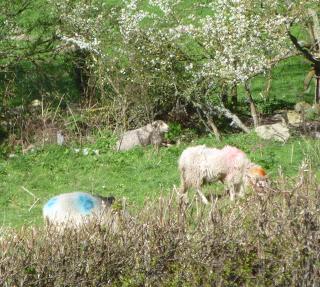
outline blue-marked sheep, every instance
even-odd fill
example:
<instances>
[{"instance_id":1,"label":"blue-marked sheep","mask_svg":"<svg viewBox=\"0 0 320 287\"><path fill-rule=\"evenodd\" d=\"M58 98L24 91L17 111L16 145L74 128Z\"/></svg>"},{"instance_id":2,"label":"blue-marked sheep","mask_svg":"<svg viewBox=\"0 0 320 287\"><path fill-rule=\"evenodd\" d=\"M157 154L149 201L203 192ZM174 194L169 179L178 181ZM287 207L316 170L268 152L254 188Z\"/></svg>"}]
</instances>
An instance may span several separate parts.
<instances>
[{"instance_id":1,"label":"blue-marked sheep","mask_svg":"<svg viewBox=\"0 0 320 287\"><path fill-rule=\"evenodd\" d=\"M151 144L158 148L163 144L164 135L169 129L168 125L162 120L157 120L143 127L133 130L126 131L120 138L116 146L116 151L125 151L133 148L136 146L145 146Z\"/></svg>"},{"instance_id":2,"label":"blue-marked sheep","mask_svg":"<svg viewBox=\"0 0 320 287\"><path fill-rule=\"evenodd\" d=\"M114 197L108 197L94 196L88 193L82 192L74 192L57 195L46 202L43 208L43 217L50 226L51 224L63 227L79 227L84 224L93 221L97 221L100 223L110 222L111 210L111 206L114 200Z\"/></svg>"},{"instance_id":3,"label":"blue-marked sheep","mask_svg":"<svg viewBox=\"0 0 320 287\"><path fill-rule=\"evenodd\" d=\"M209 148L204 145L191 147L184 150L181 155L179 161L179 169L181 177L181 186L179 190L182 194L185 194L189 188L195 188L204 203L208 204L208 201L201 191L201 188L204 184L219 181L225 183L227 191L229 191L231 200L234 200L236 194L240 196L244 195L244 186L252 186L255 188L264 188L267 183L266 173L263 168L251 162L243 151L231 146L225 146L223 149Z\"/></svg>"}]
</instances>

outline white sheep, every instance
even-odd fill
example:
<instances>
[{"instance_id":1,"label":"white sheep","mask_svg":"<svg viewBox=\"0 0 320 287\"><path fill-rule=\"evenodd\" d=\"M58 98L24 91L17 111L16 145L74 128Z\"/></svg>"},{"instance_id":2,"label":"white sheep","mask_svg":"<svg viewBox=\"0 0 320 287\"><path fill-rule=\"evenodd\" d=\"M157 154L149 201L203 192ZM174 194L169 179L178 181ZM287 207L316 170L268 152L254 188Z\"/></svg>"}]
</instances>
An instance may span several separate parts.
<instances>
[{"instance_id":1,"label":"white sheep","mask_svg":"<svg viewBox=\"0 0 320 287\"><path fill-rule=\"evenodd\" d=\"M236 194L240 196L244 195L244 186L251 186L259 188L265 187L267 181L266 174L263 168L251 162L243 151L231 146L225 146L223 149L209 148L204 145L191 147L184 150L181 155L179 161L179 169L181 177L181 186L179 190L182 194L185 194L189 188L195 188L204 203L207 205L208 201L201 191L201 188L204 184L214 182L220 181L226 184L226 188L230 193L231 200L234 200Z\"/></svg>"},{"instance_id":2,"label":"white sheep","mask_svg":"<svg viewBox=\"0 0 320 287\"><path fill-rule=\"evenodd\" d=\"M163 137L166 132L168 132L169 128L165 122L161 120L157 120L147 125L137 129L127 131L122 135L117 143L116 148L117 151L123 151L128 150L136 146L145 146L151 144L159 148L163 141Z\"/></svg>"},{"instance_id":3,"label":"white sheep","mask_svg":"<svg viewBox=\"0 0 320 287\"><path fill-rule=\"evenodd\" d=\"M111 206L114 200L114 197L110 197L94 196L88 193L82 192L72 192L58 195L48 200L43 208L43 216L45 220L49 225L53 225L61 227L79 227L85 224L93 221L97 221L101 223L105 223L110 222L111 210Z\"/></svg>"}]
</instances>

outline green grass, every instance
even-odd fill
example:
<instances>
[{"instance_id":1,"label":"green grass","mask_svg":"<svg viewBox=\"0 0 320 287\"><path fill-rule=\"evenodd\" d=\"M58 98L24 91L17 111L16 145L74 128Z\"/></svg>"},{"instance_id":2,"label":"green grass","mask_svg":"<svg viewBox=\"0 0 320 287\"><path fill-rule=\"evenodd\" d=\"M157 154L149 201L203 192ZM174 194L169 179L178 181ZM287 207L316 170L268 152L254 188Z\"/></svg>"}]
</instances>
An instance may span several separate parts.
<instances>
[{"instance_id":1,"label":"green grass","mask_svg":"<svg viewBox=\"0 0 320 287\"><path fill-rule=\"evenodd\" d=\"M266 168L271 178L277 178L280 166L285 176L293 176L297 173L302 160L312 148L315 153L319 148L319 144L311 140L293 139L286 144L264 141L258 138L253 134L239 134L226 137L222 143L217 143L213 138L207 137L198 139L191 143L161 149L158 154L150 147L145 149L139 148L127 152L117 153L108 148L100 148L100 155L96 155L92 152L86 156L80 153L75 153L73 147L61 147L49 146L42 150L32 152L26 155L18 155L13 158L0 161L0 204L1 208L0 215L1 225L17 227L26 224L40 224L42 220L41 212L43 204L52 196L61 193L75 191L84 191L104 195L113 195L117 198L126 197L133 210L142 207L146 199L153 199L162 194L168 194L172 189L174 185L179 186L179 174L177 168L177 161L182 150L188 145L203 144L220 147L226 144L237 146L247 152L252 161L259 163ZM95 149L97 145L92 145L87 148ZM207 191L217 188L212 185ZM39 198L34 207L35 198ZM31 192L35 197L28 193L25 189ZM218 185L218 189L222 187Z\"/></svg>"},{"instance_id":2,"label":"green grass","mask_svg":"<svg viewBox=\"0 0 320 287\"><path fill-rule=\"evenodd\" d=\"M273 114L275 110L288 109L292 109L297 102L304 101L312 104L314 99L314 89L315 81L312 81L308 90L304 92L303 83L305 78L310 69L310 65L301 55L296 57L293 57L281 62L275 67L273 69L271 75L271 84L269 94L266 98L264 95L264 91L267 84L268 78L262 75L257 77L252 80L252 95L259 112L263 114ZM243 86L239 86L239 91L238 89L240 109L250 115L249 105L246 102L246 98Z\"/></svg>"}]
</instances>

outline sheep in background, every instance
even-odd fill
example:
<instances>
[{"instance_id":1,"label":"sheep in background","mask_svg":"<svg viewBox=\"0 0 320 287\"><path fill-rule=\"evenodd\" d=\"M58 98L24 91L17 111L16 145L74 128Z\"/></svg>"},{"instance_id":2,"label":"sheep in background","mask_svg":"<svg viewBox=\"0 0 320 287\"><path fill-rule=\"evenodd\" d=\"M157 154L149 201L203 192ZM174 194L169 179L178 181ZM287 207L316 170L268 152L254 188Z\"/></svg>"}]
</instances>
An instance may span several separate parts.
<instances>
[{"instance_id":1,"label":"sheep in background","mask_svg":"<svg viewBox=\"0 0 320 287\"><path fill-rule=\"evenodd\" d=\"M111 197L94 196L88 193L82 192L73 192L71 193L65 193L56 196L47 201L43 208L43 216L47 223L62 227L79 227L82 225L96 220L101 223L107 223L112 221L111 206L115 199L112 195Z\"/></svg>"},{"instance_id":2,"label":"sheep in background","mask_svg":"<svg viewBox=\"0 0 320 287\"><path fill-rule=\"evenodd\" d=\"M125 151L131 149L136 146L145 146L150 144L154 145L158 150L163 141L164 133L168 132L169 128L167 124L161 120L157 120L143 127L133 130L128 131L123 134L118 142L116 147L117 151Z\"/></svg>"},{"instance_id":3,"label":"sheep in background","mask_svg":"<svg viewBox=\"0 0 320 287\"><path fill-rule=\"evenodd\" d=\"M184 195L191 186L196 189L203 202L207 205L208 201L201 191L202 184L220 181L226 184L226 187L230 193L231 200L234 200L236 194L240 196L244 195L244 186L252 186L255 188L264 188L267 182L266 173L261 167L251 162L243 151L231 146L225 146L223 149L209 148L204 145L191 147L184 150L181 155L179 161L179 169L181 177L181 183L180 192Z\"/></svg>"}]
</instances>

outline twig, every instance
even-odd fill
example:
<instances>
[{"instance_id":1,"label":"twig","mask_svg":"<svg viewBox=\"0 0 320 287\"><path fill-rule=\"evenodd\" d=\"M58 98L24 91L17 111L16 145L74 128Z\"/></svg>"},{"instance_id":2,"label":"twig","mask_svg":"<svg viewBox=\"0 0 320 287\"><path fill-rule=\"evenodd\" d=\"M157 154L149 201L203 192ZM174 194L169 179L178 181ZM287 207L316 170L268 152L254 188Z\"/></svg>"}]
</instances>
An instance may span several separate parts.
<instances>
[{"instance_id":1,"label":"twig","mask_svg":"<svg viewBox=\"0 0 320 287\"><path fill-rule=\"evenodd\" d=\"M53 123L55 120L55 118L58 110L60 106L64 96L64 93L61 97L57 107L54 114L52 121Z\"/></svg>"},{"instance_id":2,"label":"twig","mask_svg":"<svg viewBox=\"0 0 320 287\"><path fill-rule=\"evenodd\" d=\"M40 199L41 198L37 198L29 209L28 211L30 212L32 209Z\"/></svg>"},{"instance_id":3,"label":"twig","mask_svg":"<svg viewBox=\"0 0 320 287\"><path fill-rule=\"evenodd\" d=\"M34 198L36 198L36 197L33 193L23 186L21 186L21 188Z\"/></svg>"},{"instance_id":4,"label":"twig","mask_svg":"<svg viewBox=\"0 0 320 287\"><path fill-rule=\"evenodd\" d=\"M32 205L31 206L28 211L30 212L32 209L40 199L41 198L36 197L33 193L23 186L20 187L30 195L33 197L34 201Z\"/></svg>"}]
</instances>

